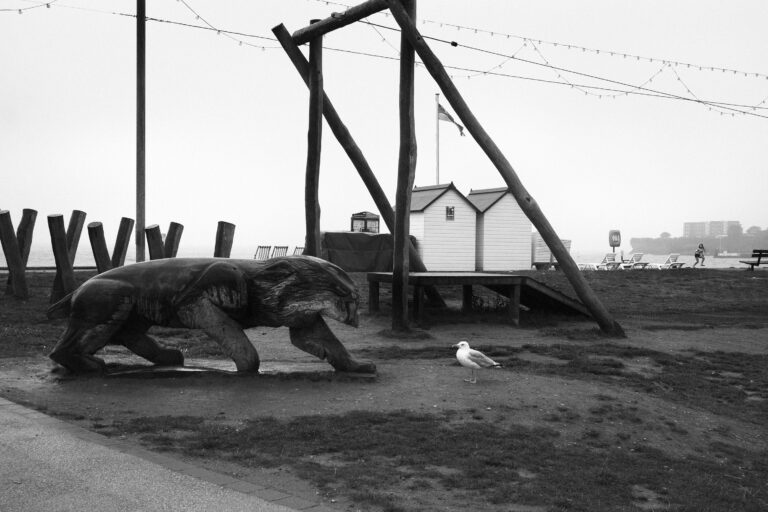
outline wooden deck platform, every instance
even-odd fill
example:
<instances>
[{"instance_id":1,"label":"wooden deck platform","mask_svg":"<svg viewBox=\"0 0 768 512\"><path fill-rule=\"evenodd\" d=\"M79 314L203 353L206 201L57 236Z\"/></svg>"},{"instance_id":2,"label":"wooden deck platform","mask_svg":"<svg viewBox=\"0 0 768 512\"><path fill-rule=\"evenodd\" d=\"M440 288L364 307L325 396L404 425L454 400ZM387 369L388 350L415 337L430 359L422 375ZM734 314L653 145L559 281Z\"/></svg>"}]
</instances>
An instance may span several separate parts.
<instances>
[{"instance_id":1,"label":"wooden deck platform","mask_svg":"<svg viewBox=\"0 0 768 512\"><path fill-rule=\"evenodd\" d=\"M515 325L519 325L520 313L520 306L523 305L531 309L546 309L565 313L591 316L585 306L580 302L528 276L503 273L465 272L416 272L408 274L408 282L413 288L414 318L419 321L424 308L424 286L463 286L462 307L464 311L470 311L472 300L472 286L484 286L510 299L509 306L510 321ZM373 272L367 274L369 289L369 308L372 312L379 310L379 283L392 283L393 274L389 272Z\"/></svg>"}]
</instances>

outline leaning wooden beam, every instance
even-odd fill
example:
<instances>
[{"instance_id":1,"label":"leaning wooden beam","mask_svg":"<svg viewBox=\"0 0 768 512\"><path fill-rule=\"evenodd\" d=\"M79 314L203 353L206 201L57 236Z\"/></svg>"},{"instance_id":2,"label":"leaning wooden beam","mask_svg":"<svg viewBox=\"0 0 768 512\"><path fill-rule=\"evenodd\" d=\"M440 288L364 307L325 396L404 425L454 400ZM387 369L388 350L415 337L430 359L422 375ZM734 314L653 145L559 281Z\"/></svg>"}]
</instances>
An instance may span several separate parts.
<instances>
[{"instance_id":1,"label":"leaning wooden beam","mask_svg":"<svg viewBox=\"0 0 768 512\"><path fill-rule=\"evenodd\" d=\"M471 111L440 62L421 36L399 0L386 0L389 8L403 33L414 47L420 58L467 129L498 170L523 211L537 229L560 264L576 293L595 319L603 332L624 337L624 331L593 292L565 247L535 201L524 187L511 165Z\"/></svg>"},{"instance_id":2,"label":"leaning wooden beam","mask_svg":"<svg viewBox=\"0 0 768 512\"><path fill-rule=\"evenodd\" d=\"M305 248L304 254L317 257L321 257L319 188L323 110L322 36L310 40L309 63L309 117L307 155L305 182L305 221L306 225ZM311 23L317 23L317 19Z\"/></svg>"},{"instance_id":3,"label":"leaning wooden beam","mask_svg":"<svg viewBox=\"0 0 768 512\"><path fill-rule=\"evenodd\" d=\"M50 301L51 305L76 289L73 268L73 261L69 255L68 238L64 226L63 215L60 214L48 215L48 224L57 272L59 286L57 287L55 282L51 292Z\"/></svg>"},{"instance_id":4,"label":"leaning wooden beam","mask_svg":"<svg viewBox=\"0 0 768 512\"><path fill-rule=\"evenodd\" d=\"M9 272L9 279L6 293L11 294L18 298L23 300L28 298L28 289L25 277L25 265L22 258L17 236L13 228L10 212L3 209L0 213L0 241L6 260Z\"/></svg>"},{"instance_id":5,"label":"leaning wooden beam","mask_svg":"<svg viewBox=\"0 0 768 512\"><path fill-rule=\"evenodd\" d=\"M334 13L331 17L324 19L298 30L293 34L292 39L296 45L302 45L339 28L346 26L388 8L384 0L369 0L362 4L351 7L342 13Z\"/></svg>"},{"instance_id":6,"label":"leaning wooden beam","mask_svg":"<svg viewBox=\"0 0 768 512\"><path fill-rule=\"evenodd\" d=\"M415 177L417 146L415 134L414 95L415 51L405 36L401 36L400 64L399 111L400 140L396 194L392 293L392 330L397 331L408 330L408 304L409 244L411 193ZM416 14L416 0L401 0L403 8L412 21Z\"/></svg>"},{"instance_id":7,"label":"leaning wooden beam","mask_svg":"<svg viewBox=\"0 0 768 512\"><path fill-rule=\"evenodd\" d=\"M214 257L230 258L230 256L233 243L235 228L234 224L222 221L219 221L218 224L215 242L214 253Z\"/></svg>"},{"instance_id":8,"label":"leaning wooden beam","mask_svg":"<svg viewBox=\"0 0 768 512\"><path fill-rule=\"evenodd\" d=\"M341 145L363 181L379 211L385 224L391 233L394 233L394 212L391 205L361 150L338 114L328 96L324 92L323 97L323 112L325 119L334 135ZM304 81L308 86L309 80L309 63L291 37L284 25L280 24L271 30L281 44L289 58ZM417 250L410 244L409 254L410 266L413 271L423 272L427 270ZM444 302L434 287L430 286L425 289L430 300L436 304L444 306Z\"/></svg>"}]
</instances>

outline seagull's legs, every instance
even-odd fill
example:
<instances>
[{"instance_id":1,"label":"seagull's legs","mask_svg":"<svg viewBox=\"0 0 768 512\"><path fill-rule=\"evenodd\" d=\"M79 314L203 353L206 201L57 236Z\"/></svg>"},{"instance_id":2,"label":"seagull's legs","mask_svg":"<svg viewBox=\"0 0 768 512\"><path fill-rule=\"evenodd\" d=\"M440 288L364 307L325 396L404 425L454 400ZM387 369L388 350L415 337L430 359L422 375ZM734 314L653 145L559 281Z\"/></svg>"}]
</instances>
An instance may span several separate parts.
<instances>
[{"instance_id":1,"label":"seagull's legs","mask_svg":"<svg viewBox=\"0 0 768 512\"><path fill-rule=\"evenodd\" d=\"M471 375L469 379L464 379L465 382L473 383L473 384L477 382L476 376L475 373L475 369L471 368L470 369Z\"/></svg>"}]
</instances>

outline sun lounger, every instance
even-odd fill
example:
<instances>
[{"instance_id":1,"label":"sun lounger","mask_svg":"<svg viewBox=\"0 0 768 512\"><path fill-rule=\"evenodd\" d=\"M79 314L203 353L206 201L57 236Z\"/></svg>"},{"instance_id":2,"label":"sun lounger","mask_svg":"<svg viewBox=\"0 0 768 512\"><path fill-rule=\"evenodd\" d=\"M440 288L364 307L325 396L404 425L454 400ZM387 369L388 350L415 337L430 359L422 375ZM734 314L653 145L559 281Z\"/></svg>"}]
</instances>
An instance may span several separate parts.
<instances>
[{"instance_id":1,"label":"sun lounger","mask_svg":"<svg viewBox=\"0 0 768 512\"><path fill-rule=\"evenodd\" d=\"M650 263L646 262L642 262L643 253L633 253L629 260L622 261L621 266L622 269L632 269L634 270L643 269Z\"/></svg>"},{"instance_id":2,"label":"sun lounger","mask_svg":"<svg viewBox=\"0 0 768 512\"><path fill-rule=\"evenodd\" d=\"M683 267L686 264L682 262L678 262L679 254L673 253L667 257L666 262L659 264L649 264L647 268L662 269L678 269Z\"/></svg>"},{"instance_id":3,"label":"sun lounger","mask_svg":"<svg viewBox=\"0 0 768 512\"><path fill-rule=\"evenodd\" d=\"M265 260L269 258L272 247L270 246L258 246L257 250L254 256L254 259L259 260Z\"/></svg>"},{"instance_id":4,"label":"sun lounger","mask_svg":"<svg viewBox=\"0 0 768 512\"><path fill-rule=\"evenodd\" d=\"M275 246L273 250L271 258L272 257L279 257L286 256L288 250L288 246Z\"/></svg>"},{"instance_id":5,"label":"sun lounger","mask_svg":"<svg viewBox=\"0 0 768 512\"><path fill-rule=\"evenodd\" d=\"M615 270L620 267L620 262L616 262L616 254L612 252L605 255L603 259L600 263L596 264L596 268L599 270Z\"/></svg>"}]
</instances>

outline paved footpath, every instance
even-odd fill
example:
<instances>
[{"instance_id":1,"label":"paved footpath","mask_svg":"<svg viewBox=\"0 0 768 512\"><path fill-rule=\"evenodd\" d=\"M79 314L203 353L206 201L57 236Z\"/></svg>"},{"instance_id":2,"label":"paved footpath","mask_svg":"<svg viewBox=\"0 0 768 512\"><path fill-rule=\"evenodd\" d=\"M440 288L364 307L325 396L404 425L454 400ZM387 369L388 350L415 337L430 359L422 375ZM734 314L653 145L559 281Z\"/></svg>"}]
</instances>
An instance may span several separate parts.
<instances>
[{"instance_id":1,"label":"paved footpath","mask_svg":"<svg viewBox=\"0 0 768 512\"><path fill-rule=\"evenodd\" d=\"M285 493L279 490L217 473L156 453L94 433L0 398L0 512L53 511L61 512L118 511L162 511L173 512L212 511L289 512L299 510L307 512L332 512L334 510Z\"/></svg>"}]
</instances>

